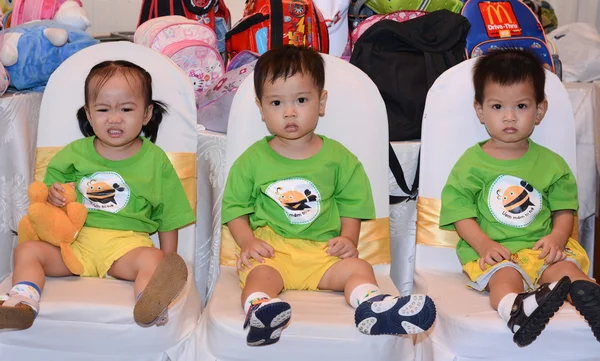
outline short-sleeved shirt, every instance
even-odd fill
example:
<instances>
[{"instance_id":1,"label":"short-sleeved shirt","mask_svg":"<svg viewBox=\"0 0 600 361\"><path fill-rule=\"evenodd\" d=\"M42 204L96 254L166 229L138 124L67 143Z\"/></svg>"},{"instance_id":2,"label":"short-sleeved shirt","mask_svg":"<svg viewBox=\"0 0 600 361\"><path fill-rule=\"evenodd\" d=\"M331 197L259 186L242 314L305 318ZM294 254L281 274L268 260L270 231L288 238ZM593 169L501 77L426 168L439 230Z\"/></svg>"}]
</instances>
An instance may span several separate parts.
<instances>
[{"instance_id":1,"label":"short-sleeved shirt","mask_svg":"<svg viewBox=\"0 0 600 361\"><path fill-rule=\"evenodd\" d=\"M252 230L264 226L268 226L283 237L325 242L339 235L341 228L341 217L364 219L371 219L375 217L375 212L370 183L361 163L353 154L338 142L321 135L324 144L317 154L304 160L292 160L277 154L268 143L273 137L268 136L249 147L235 162L230 170L223 197L222 220L224 224L243 215L248 215Z\"/></svg>"},{"instance_id":2,"label":"short-sleeved shirt","mask_svg":"<svg viewBox=\"0 0 600 361\"><path fill-rule=\"evenodd\" d=\"M490 239L500 243L512 253L531 247L541 238L552 231L552 212L563 210L578 210L577 189L575 178L564 159L552 151L529 140L529 149L522 157L512 160L499 160L488 155L481 147L486 142L481 142L470 148L464 153L455 165L442 192L442 205L440 217L440 228L448 230L455 230L454 223L462 219L475 218L481 228ZM457 245L457 254L463 264L479 259L479 254L462 238Z\"/></svg>"},{"instance_id":3,"label":"short-sleeved shirt","mask_svg":"<svg viewBox=\"0 0 600 361\"><path fill-rule=\"evenodd\" d=\"M194 222L195 216L181 183L169 159L162 149L143 137L141 149L134 155L121 161L111 161L100 156L94 148L94 137L87 137L70 143L55 155L48 165L44 181L49 186L56 182L62 183L75 182L78 202L84 204L88 210L88 216L85 225L89 227L152 233L170 231Z\"/></svg>"}]
</instances>

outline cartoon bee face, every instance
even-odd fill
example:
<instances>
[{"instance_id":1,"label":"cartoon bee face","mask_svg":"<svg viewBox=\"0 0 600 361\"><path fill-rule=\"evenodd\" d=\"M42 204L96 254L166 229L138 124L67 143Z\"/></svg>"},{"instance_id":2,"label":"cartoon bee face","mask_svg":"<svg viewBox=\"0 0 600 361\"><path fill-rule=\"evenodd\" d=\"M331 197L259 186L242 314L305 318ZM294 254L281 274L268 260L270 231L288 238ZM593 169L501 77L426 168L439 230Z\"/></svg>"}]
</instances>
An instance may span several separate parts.
<instances>
[{"instance_id":1,"label":"cartoon bee face","mask_svg":"<svg viewBox=\"0 0 600 361\"><path fill-rule=\"evenodd\" d=\"M529 193L533 191L533 187L525 181L521 181L519 186L511 186L507 188L503 193L501 189L497 190L498 199L500 199L505 210L513 214L519 214L527 210L528 206L534 206L530 199Z\"/></svg>"}]
</instances>

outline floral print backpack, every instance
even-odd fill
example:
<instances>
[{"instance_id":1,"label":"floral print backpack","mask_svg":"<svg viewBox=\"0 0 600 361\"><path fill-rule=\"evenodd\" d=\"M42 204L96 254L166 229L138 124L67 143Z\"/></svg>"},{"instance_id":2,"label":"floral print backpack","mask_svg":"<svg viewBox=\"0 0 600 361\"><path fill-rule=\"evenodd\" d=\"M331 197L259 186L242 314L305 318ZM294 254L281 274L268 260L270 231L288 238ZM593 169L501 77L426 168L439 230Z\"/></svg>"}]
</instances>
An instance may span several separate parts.
<instances>
[{"instance_id":1,"label":"floral print backpack","mask_svg":"<svg viewBox=\"0 0 600 361\"><path fill-rule=\"evenodd\" d=\"M181 16L165 16L146 21L137 29L134 35L134 42L153 49L165 55L175 62L189 77L196 91L196 97L224 74L225 70L223 60L217 49L217 39L214 31L207 26Z\"/></svg>"}]
</instances>

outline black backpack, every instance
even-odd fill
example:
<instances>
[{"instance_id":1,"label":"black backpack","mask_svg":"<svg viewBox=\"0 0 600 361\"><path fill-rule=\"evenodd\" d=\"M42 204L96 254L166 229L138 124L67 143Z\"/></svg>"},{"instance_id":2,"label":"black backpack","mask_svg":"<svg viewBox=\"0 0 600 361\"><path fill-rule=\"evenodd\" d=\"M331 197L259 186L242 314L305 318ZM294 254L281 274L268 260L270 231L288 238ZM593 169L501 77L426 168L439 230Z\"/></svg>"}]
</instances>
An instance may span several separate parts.
<instances>
[{"instance_id":1,"label":"black backpack","mask_svg":"<svg viewBox=\"0 0 600 361\"><path fill-rule=\"evenodd\" d=\"M446 10L441 10L401 23L388 20L382 20L370 27L355 43L350 62L365 72L377 86L383 98L387 110L390 141L402 141L420 139L422 120L427 92L439 75L465 59L466 38L470 25L465 17ZM390 144L389 151L390 167L399 186L409 196L405 197L390 196L390 204L416 198L418 183L418 168L412 188L408 188L399 162Z\"/></svg>"}]
</instances>

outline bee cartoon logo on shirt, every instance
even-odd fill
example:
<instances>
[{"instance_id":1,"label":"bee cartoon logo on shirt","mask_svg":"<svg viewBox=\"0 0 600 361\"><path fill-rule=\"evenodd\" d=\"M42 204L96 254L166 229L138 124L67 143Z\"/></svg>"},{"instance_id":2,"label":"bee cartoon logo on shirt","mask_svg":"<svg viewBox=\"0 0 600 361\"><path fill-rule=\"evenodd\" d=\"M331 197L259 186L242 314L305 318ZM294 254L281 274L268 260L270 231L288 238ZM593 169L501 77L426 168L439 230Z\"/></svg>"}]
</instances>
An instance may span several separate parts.
<instances>
[{"instance_id":1,"label":"bee cartoon logo on shirt","mask_svg":"<svg viewBox=\"0 0 600 361\"><path fill-rule=\"evenodd\" d=\"M501 175L495 180L490 189L488 197L488 205L491 212L498 222L510 226L520 228L527 226L533 221L542 208L542 197L538 191L526 181L516 177L507 175Z\"/></svg>"},{"instance_id":2,"label":"bee cartoon logo on shirt","mask_svg":"<svg viewBox=\"0 0 600 361\"><path fill-rule=\"evenodd\" d=\"M89 177L84 177L79 184L78 188L83 197L83 205L90 210L100 210L113 213L117 213L127 205L130 195L130 190L128 186L120 175L114 172L98 172Z\"/></svg>"},{"instance_id":3,"label":"bee cartoon logo on shirt","mask_svg":"<svg viewBox=\"0 0 600 361\"><path fill-rule=\"evenodd\" d=\"M275 182L268 186L266 190L266 194L280 205L285 212L291 224L306 224L312 222L318 215L320 211L320 195L313 183L305 179L299 178L287 179Z\"/></svg>"}]
</instances>

